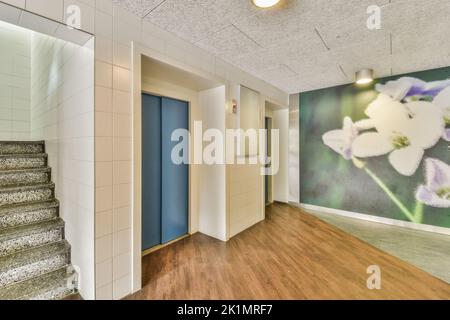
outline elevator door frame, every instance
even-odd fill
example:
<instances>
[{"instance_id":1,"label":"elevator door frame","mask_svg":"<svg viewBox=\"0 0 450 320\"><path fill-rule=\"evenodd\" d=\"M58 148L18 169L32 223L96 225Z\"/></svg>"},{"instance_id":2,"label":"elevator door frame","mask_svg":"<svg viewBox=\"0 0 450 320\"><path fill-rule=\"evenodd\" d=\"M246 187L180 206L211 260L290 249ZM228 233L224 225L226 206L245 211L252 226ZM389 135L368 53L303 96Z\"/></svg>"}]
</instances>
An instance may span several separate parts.
<instances>
[{"instance_id":1,"label":"elevator door frame","mask_svg":"<svg viewBox=\"0 0 450 320\"><path fill-rule=\"evenodd\" d=\"M167 243L161 244L153 247L146 250L142 251L142 256L145 256L151 253L159 250L167 246L183 239L192 235L192 224L191 226L192 218L192 212L191 207L192 195L191 191L192 187L191 170L191 165L189 162L188 167L188 223L188 233L182 236ZM190 133L191 127L191 101L186 100L181 98L169 95L164 95L160 93L145 90L141 90L141 95L144 94L151 95L156 97L165 98L176 100L187 103L188 105L188 129ZM192 150L191 141L189 141L189 158L191 159ZM142 129L141 131L141 151L142 149ZM140 160L142 164L143 154L141 153ZM141 99L141 111L143 107ZM142 187L141 189L141 200L142 198ZM142 218L142 210L141 212L141 220Z\"/></svg>"}]
</instances>

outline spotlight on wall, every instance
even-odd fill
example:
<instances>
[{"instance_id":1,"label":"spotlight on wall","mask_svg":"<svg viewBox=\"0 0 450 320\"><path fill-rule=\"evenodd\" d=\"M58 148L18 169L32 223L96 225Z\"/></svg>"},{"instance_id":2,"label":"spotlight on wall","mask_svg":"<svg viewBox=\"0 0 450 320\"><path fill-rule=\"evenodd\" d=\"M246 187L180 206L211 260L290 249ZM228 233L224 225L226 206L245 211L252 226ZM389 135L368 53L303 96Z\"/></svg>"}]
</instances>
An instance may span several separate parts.
<instances>
[{"instance_id":1,"label":"spotlight on wall","mask_svg":"<svg viewBox=\"0 0 450 320\"><path fill-rule=\"evenodd\" d=\"M369 84L369 83L373 82L374 78L374 71L371 69L363 69L357 72L356 73L356 83L359 85Z\"/></svg>"},{"instance_id":2,"label":"spotlight on wall","mask_svg":"<svg viewBox=\"0 0 450 320\"><path fill-rule=\"evenodd\" d=\"M277 4L281 0L252 0L255 6L262 8L268 8L273 6Z\"/></svg>"}]
</instances>

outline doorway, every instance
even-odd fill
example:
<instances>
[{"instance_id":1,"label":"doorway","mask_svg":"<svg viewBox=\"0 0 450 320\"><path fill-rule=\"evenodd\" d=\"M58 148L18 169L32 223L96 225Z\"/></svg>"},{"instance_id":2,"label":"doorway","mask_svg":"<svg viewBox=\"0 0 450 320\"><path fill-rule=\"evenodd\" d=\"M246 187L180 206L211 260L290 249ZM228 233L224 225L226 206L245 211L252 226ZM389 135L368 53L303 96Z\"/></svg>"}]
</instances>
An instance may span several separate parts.
<instances>
[{"instance_id":1,"label":"doorway","mask_svg":"<svg viewBox=\"0 0 450 320\"><path fill-rule=\"evenodd\" d=\"M271 157L272 147L272 140L271 133L272 125L272 121L271 117L265 117L266 140L266 157L269 158ZM272 176L268 175L265 175L265 206L269 205L273 202L272 199ZM271 164L272 163L268 163L267 165L266 163L266 168L270 168Z\"/></svg>"},{"instance_id":2,"label":"doorway","mask_svg":"<svg viewBox=\"0 0 450 320\"><path fill-rule=\"evenodd\" d=\"M183 137L178 140L173 141L172 134L176 129L182 129L189 130L189 103L187 102L166 97L142 93L142 222L142 249L145 254L153 251L162 246L186 236L189 231L189 167L188 162L184 161L180 164L176 164L172 158L172 149L181 142L185 146L175 155L182 159L189 160L188 150L190 141L180 141L188 137Z\"/></svg>"}]
</instances>

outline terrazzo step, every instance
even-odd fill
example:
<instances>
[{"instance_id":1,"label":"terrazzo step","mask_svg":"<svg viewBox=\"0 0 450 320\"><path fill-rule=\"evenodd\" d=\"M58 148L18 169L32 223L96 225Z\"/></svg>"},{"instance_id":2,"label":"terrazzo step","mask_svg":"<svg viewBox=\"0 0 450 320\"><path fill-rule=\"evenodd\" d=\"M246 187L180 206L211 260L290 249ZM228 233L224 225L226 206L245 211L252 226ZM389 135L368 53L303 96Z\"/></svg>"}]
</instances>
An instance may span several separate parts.
<instances>
[{"instance_id":1,"label":"terrazzo step","mask_svg":"<svg viewBox=\"0 0 450 320\"><path fill-rule=\"evenodd\" d=\"M27 250L36 247L63 240L64 236L64 220L57 218L51 221L42 222L37 224L27 226L12 228L0 230L0 258L23 250Z\"/></svg>"},{"instance_id":2,"label":"terrazzo step","mask_svg":"<svg viewBox=\"0 0 450 320\"><path fill-rule=\"evenodd\" d=\"M47 167L42 168L14 170L0 171L0 187L19 186L34 184L38 184L47 183L51 181L51 168Z\"/></svg>"},{"instance_id":3,"label":"terrazzo step","mask_svg":"<svg viewBox=\"0 0 450 320\"><path fill-rule=\"evenodd\" d=\"M18 187L0 188L0 209L2 206L14 204L26 203L52 200L54 197L54 191L55 187L54 183L43 184Z\"/></svg>"},{"instance_id":4,"label":"terrazzo step","mask_svg":"<svg viewBox=\"0 0 450 320\"><path fill-rule=\"evenodd\" d=\"M70 246L67 241L64 240L59 242L20 252L0 258L0 292L6 287L24 281L55 271L70 264Z\"/></svg>"},{"instance_id":5,"label":"terrazzo step","mask_svg":"<svg viewBox=\"0 0 450 320\"><path fill-rule=\"evenodd\" d=\"M0 229L10 228L32 224L47 221L53 219L57 217L59 213L59 203L56 199L51 201L39 202L28 204L11 205L2 207L0 207Z\"/></svg>"},{"instance_id":6,"label":"terrazzo step","mask_svg":"<svg viewBox=\"0 0 450 320\"><path fill-rule=\"evenodd\" d=\"M66 266L55 271L27 280L4 288L0 290L0 300L60 300L77 293L73 286L73 280L76 275L72 268Z\"/></svg>"},{"instance_id":7,"label":"terrazzo step","mask_svg":"<svg viewBox=\"0 0 450 320\"><path fill-rule=\"evenodd\" d=\"M25 169L42 168L47 166L48 155L44 153L39 154L16 154L0 155L0 170L16 170Z\"/></svg>"},{"instance_id":8,"label":"terrazzo step","mask_svg":"<svg viewBox=\"0 0 450 320\"><path fill-rule=\"evenodd\" d=\"M0 154L37 154L45 152L45 146L44 141L0 141Z\"/></svg>"}]
</instances>

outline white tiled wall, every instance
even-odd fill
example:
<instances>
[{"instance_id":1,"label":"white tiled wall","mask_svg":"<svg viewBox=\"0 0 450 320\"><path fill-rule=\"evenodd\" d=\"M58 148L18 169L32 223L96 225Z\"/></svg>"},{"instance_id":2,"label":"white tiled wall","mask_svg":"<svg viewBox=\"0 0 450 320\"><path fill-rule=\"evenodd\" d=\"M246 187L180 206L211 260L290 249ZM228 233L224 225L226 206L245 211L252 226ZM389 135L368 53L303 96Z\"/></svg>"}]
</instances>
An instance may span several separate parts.
<instances>
[{"instance_id":1,"label":"white tiled wall","mask_svg":"<svg viewBox=\"0 0 450 320\"><path fill-rule=\"evenodd\" d=\"M236 164L226 166L229 173L228 177L229 205L230 237L234 236L260 221L264 218L264 212L262 194L262 178L260 172L260 165L250 164L241 165ZM241 86L240 91L239 118L239 127L244 130L255 129L259 129L262 127L261 110L262 107L260 94L249 89ZM248 156L258 156L250 151L248 139L242 139L240 152Z\"/></svg>"},{"instance_id":2,"label":"white tiled wall","mask_svg":"<svg viewBox=\"0 0 450 320\"><path fill-rule=\"evenodd\" d=\"M56 196L60 202L60 213L66 224L66 236L72 247L72 263L81 269L80 292L85 299L95 299L94 276L94 178L94 40L91 41L83 47L33 32L31 38L31 139L46 141L46 151L49 155L49 164L52 168L52 179L56 184Z\"/></svg>"},{"instance_id":3,"label":"white tiled wall","mask_svg":"<svg viewBox=\"0 0 450 320\"><path fill-rule=\"evenodd\" d=\"M95 53L95 143L96 183L95 189L96 233L95 249L96 253L96 298L101 299L121 298L132 292L131 255L131 226L132 208L131 197L132 189L131 172L132 160L131 115L131 42L135 41L151 51L164 55L177 61L211 74L257 90L281 105L288 105L288 95L263 81L255 78L193 45L186 42L171 34L160 29L113 5L111 0L29 0L25 1L15 0L4 1L62 22L64 21L64 8L71 4L80 4L82 11L82 29L92 32L96 36Z\"/></svg>"},{"instance_id":4,"label":"white tiled wall","mask_svg":"<svg viewBox=\"0 0 450 320\"><path fill-rule=\"evenodd\" d=\"M0 140L25 140L29 139L30 129L30 32L6 23L0 22Z\"/></svg>"}]
</instances>

